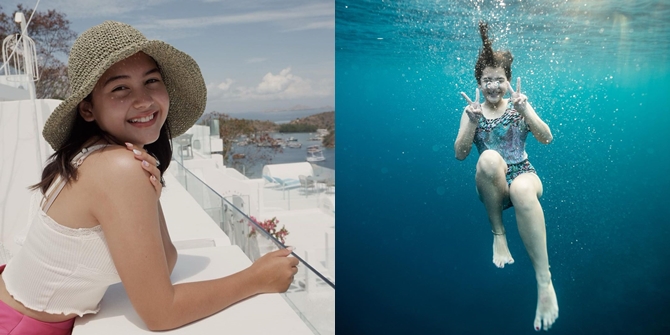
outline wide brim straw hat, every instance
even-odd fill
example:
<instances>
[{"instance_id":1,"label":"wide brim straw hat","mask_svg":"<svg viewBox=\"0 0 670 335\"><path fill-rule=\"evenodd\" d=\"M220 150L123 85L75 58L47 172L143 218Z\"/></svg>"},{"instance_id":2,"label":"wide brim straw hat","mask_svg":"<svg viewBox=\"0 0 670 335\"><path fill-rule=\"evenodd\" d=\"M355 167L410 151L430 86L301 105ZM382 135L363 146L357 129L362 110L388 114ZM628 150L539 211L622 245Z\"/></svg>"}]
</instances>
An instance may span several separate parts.
<instances>
[{"instance_id":1,"label":"wide brim straw hat","mask_svg":"<svg viewBox=\"0 0 670 335\"><path fill-rule=\"evenodd\" d=\"M172 137L176 137L186 132L200 117L205 110L207 89L199 67L192 57L164 42L156 40L148 40L141 32L127 24L113 21L108 21L89 29L80 35L74 43L69 56L68 71L71 93L63 102L59 104L46 121L42 134L54 150L58 150L67 140L75 122L78 104L91 93L98 80L112 65L141 51L153 58L156 62L162 75L170 100L167 120L169 124Z\"/></svg>"}]
</instances>

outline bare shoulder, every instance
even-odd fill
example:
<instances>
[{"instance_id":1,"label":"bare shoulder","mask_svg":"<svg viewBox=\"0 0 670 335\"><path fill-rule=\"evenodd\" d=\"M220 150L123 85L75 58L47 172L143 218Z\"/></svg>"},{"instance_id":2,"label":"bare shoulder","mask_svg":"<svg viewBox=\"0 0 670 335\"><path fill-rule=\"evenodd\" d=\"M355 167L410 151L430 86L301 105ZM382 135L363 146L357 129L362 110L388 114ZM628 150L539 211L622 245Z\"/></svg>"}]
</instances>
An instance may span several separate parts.
<instances>
[{"instance_id":1,"label":"bare shoulder","mask_svg":"<svg viewBox=\"0 0 670 335\"><path fill-rule=\"evenodd\" d=\"M79 169L83 178L92 179L93 184L100 186L109 186L121 183L124 184L131 182L139 178L145 178L146 174L132 152L121 146L110 146L105 148L97 150L89 155Z\"/></svg>"},{"instance_id":2,"label":"bare shoulder","mask_svg":"<svg viewBox=\"0 0 670 335\"><path fill-rule=\"evenodd\" d=\"M79 183L86 185L86 189L97 202L105 201L117 204L127 201L138 201L142 202L157 201L157 196L148 178L148 174L141 166L141 162L137 160L132 152L121 146L110 146L91 153L79 168Z\"/></svg>"}]
</instances>

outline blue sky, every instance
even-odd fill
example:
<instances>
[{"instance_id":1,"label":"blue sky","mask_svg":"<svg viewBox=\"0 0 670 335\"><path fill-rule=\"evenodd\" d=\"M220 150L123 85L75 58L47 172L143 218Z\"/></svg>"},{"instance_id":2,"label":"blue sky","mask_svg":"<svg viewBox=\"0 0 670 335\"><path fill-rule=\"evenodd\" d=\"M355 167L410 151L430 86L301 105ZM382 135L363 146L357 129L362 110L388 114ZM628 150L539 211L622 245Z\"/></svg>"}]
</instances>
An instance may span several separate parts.
<instances>
[{"instance_id":1,"label":"blue sky","mask_svg":"<svg viewBox=\"0 0 670 335\"><path fill-rule=\"evenodd\" d=\"M149 39L160 39L191 55L199 64L208 87L208 100L206 112L238 113L288 109L299 105L314 108L334 105L334 29L335 25L334 0L144 0L40 0L38 11L54 9L66 14L71 23L71 29L78 34L106 20L115 20L130 24L142 31ZM24 7L33 8L38 0L3 0L3 11L13 11L17 3L23 3Z\"/></svg>"}]
</instances>

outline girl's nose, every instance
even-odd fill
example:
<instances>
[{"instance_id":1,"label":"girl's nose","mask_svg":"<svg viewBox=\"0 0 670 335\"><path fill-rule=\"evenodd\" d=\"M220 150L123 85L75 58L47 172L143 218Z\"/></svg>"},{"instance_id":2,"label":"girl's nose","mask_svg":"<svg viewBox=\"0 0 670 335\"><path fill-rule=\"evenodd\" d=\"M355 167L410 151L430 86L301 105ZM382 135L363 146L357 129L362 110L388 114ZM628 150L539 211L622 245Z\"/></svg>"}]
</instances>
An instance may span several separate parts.
<instances>
[{"instance_id":1,"label":"girl's nose","mask_svg":"<svg viewBox=\"0 0 670 335\"><path fill-rule=\"evenodd\" d=\"M487 82L486 84L486 88L489 89L498 89L500 87L500 83L496 81L494 82Z\"/></svg>"},{"instance_id":2,"label":"girl's nose","mask_svg":"<svg viewBox=\"0 0 670 335\"><path fill-rule=\"evenodd\" d=\"M139 92L138 90L134 103L134 107L139 110L147 108L153 104L153 99L150 93L145 90L140 90Z\"/></svg>"}]
</instances>

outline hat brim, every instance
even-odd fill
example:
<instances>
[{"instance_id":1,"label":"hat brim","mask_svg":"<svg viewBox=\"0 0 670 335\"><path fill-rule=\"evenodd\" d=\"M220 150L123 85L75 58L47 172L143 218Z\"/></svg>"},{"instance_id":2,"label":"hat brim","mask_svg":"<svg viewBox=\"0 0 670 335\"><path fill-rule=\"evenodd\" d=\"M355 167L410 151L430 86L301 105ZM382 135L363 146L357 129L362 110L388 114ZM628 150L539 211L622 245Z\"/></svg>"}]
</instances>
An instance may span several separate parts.
<instances>
[{"instance_id":1,"label":"hat brim","mask_svg":"<svg viewBox=\"0 0 670 335\"><path fill-rule=\"evenodd\" d=\"M110 56L106 62L102 62L90 75L91 80L74 92L56 107L45 123L43 134L46 141L51 145L54 150L58 150L68 139L76 118L78 104L91 93L100 77L114 64L139 52L144 52L155 60L160 70L170 99L170 103L167 120L169 124L172 137L176 137L186 132L200 117L205 110L207 89L199 67L192 57L164 42L156 40L151 40L121 50Z\"/></svg>"}]
</instances>

